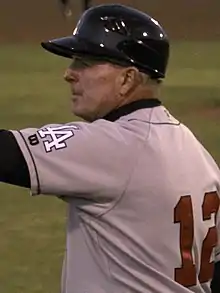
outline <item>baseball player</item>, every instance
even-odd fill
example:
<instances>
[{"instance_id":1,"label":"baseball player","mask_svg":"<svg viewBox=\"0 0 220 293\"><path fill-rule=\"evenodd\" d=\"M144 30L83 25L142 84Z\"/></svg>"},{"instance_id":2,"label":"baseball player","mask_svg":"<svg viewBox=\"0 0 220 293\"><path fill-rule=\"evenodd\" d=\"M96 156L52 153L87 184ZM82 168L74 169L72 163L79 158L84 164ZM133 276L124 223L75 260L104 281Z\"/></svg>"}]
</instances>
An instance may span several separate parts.
<instances>
[{"instance_id":1,"label":"baseball player","mask_svg":"<svg viewBox=\"0 0 220 293\"><path fill-rule=\"evenodd\" d=\"M165 76L169 52L169 43L166 33L157 21L148 15L132 8L121 5L111 4L93 7L83 13L72 35L41 43L45 49L55 54L72 59L64 77L70 86L73 113L85 120L63 124L46 125L38 129L4 130L0 131L0 181L29 188L33 195L45 195L58 197L66 201L68 209L66 251L63 268L61 293L199 293L220 292L219 280L220 268L220 171L213 159L189 129L172 116L162 104L160 97L160 89L162 80Z\"/></svg>"}]
</instances>

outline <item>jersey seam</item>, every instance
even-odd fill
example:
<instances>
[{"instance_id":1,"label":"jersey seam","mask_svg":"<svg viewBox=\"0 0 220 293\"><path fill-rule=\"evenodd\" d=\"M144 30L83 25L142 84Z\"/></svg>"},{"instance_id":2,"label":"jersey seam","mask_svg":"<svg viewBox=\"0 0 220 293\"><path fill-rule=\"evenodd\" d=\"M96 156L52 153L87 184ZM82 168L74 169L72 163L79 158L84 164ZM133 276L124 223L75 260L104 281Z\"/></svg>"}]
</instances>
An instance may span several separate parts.
<instances>
[{"instance_id":1,"label":"jersey seam","mask_svg":"<svg viewBox=\"0 0 220 293\"><path fill-rule=\"evenodd\" d=\"M37 194L40 194L41 193L40 186L39 174L38 173L36 164L32 153L22 133L20 132L22 131L18 131L18 132L23 140L25 145L27 149L33 164L35 172L37 183ZM30 175L31 177L31 174Z\"/></svg>"},{"instance_id":2,"label":"jersey seam","mask_svg":"<svg viewBox=\"0 0 220 293\"><path fill-rule=\"evenodd\" d=\"M127 189L131 180L133 174L136 168L137 163L139 160L139 156L140 156L139 152L137 152L137 156L135 160L135 162L132 168L131 167L130 175L129 173L128 178L125 184L125 186L120 196L114 201L112 205L108 210L103 212L98 215L97 214L97 218L101 217L112 211L121 201L124 197ZM149 126L149 130L144 139L144 145L145 145L147 138L149 135L150 131L150 127ZM152 114L154 109L151 109L150 115L150 119L148 120L151 120ZM139 147L141 148L142 144L141 143Z\"/></svg>"},{"instance_id":3,"label":"jersey seam","mask_svg":"<svg viewBox=\"0 0 220 293\"><path fill-rule=\"evenodd\" d=\"M124 189L121 195L112 207L107 210L109 211L104 212L98 216L100 217L110 212L122 201L126 194L126 190L128 189L132 176L134 173L138 162L141 154L143 152L137 152L137 155L135 159L135 162L131 171ZM144 143L143 144L141 143L139 144L139 148L145 147L145 144L148 139L150 135L151 128L151 124L149 124L149 128L147 133L144 139ZM106 259L108 267L109 275L109 277L114 283L114 279L112 275L112 272L110 264L109 259L107 256ZM97 233L97 241L100 248L101 248L100 243L99 236ZM153 113L153 108L150 113L150 117L149 119L150 121Z\"/></svg>"},{"instance_id":4,"label":"jersey seam","mask_svg":"<svg viewBox=\"0 0 220 293\"><path fill-rule=\"evenodd\" d=\"M96 264L99 268L103 268L101 266L97 260L95 256L94 258L94 254L93 252L90 248L90 245L88 245L87 239L85 235L86 235L86 231L85 233L86 228L86 224L82 221L82 230L84 237L85 241L87 244L88 249L91 253L93 259ZM108 279L109 279L114 283L115 283L114 279L112 275L112 271L111 273L109 258L107 257L105 257L106 264L108 272ZM103 250L100 244L100 238L97 232L93 229L94 233L96 234L97 244L99 248L101 253L103 254ZM90 222L90 219L89 220Z\"/></svg>"},{"instance_id":5,"label":"jersey seam","mask_svg":"<svg viewBox=\"0 0 220 293\"><path fill-rule=\"evenodd\" d=\"M177 123L165 122L154 122L138 119L132 118L134 119L130 119L127 121L138 121L146 123L152 125L171 125L178 126L182 123L179 122Z\"/></svg>"},{"instance_id":6,"label":"jersey seam","mask_svg":"<svg viewBox=\"0 0 220 293\"><path fill-rule=\"evenodd\" d=\"M111 268L109 258L107 255L106 257L105 257L108 270L109 278L115 285L115 282L114 277L113 277ZM103 252L103 250L100 244L100 239L98 233L97 236L97 242L101 252L105 255Z\"/></svg>"}]
</instances>

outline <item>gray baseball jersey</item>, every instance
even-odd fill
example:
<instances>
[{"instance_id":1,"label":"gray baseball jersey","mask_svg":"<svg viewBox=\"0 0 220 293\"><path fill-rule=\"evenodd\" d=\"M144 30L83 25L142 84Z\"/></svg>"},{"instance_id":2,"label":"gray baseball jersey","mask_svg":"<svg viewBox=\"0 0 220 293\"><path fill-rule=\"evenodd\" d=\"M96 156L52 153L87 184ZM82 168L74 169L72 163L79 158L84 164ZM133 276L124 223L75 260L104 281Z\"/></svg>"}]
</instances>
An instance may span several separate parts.
<instances>
[{"instance_id":1,"label":"gray baseball jersey","mask_svg":"<svg viewBox=\"0 0 220 293\"><path fill-rule=\"evenodd\" d=\"M31 190L33 195L41 194L62 197L68 203L67 248L63 266L62 293L190 293L210 293L210 281L212 277L213 261L220 261L220 236L216 247L217 236L216 225L220 234L219 196L220 190L220 172L215 162L186 126L174 119L162 105L157 107L141 109L123 116L113 122L101 119L91 123L81 122L62 125L48 125L38 129L25 129L13 132L27 162L31 179Z\"/></svg>"}]
</instances>

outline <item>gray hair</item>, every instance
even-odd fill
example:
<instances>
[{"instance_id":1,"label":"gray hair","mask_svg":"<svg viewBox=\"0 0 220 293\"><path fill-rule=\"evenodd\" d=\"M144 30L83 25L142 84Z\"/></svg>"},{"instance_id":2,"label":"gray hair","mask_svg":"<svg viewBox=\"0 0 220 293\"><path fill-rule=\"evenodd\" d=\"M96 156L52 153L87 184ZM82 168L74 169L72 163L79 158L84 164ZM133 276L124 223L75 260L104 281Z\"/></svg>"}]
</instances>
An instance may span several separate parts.
<instances>
[{"instance_id":1,"label":"gray hair","mask_svg":"<svg viewBox=\"0 0 220 293\"><path fill-rule=\"evenodd\" d=\"M160 79L152 79L148 74L141 72L139 72L140 78L142 82L143 85L156 86L162 83L162 80Z\"/></svg>"}]
</instances>

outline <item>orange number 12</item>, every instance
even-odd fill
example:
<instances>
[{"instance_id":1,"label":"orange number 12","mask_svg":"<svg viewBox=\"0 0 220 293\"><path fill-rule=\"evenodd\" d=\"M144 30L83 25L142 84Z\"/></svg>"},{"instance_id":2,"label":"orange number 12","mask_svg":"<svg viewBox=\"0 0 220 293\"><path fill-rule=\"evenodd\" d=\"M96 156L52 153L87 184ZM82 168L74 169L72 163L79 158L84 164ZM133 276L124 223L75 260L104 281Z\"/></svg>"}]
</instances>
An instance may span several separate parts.
<instances>
[{"instance_id":1,"label":"orange number 12","mask_svg":"<svg viewBox=\"0 0 220 293\"><path fill-rule=\"evenodd\" d=\"M190 287L196 285L197 279L196 267L193 261L192 249L194 238L194 222L192 202L191 196L182 196L179 201L174 210L174 223L180 223L180 250L182 262L182 268L175 268L175 281L181 284L185 287ZM200 270L198 278L200 283L204 283L208 281L212 278L213 274L214 266L214 262L210 262L211 255L214 247L216 246L217 240L217 231L216 226L212 226L214 227L209 228L208 232L202 244L201 257L201 263ZM211 218L211 214L215 213L215 219L219 209L220 201L218 196L216 192L211 192L205 194L202 207L203 221L210 220Z\"/></svg>"}]
</instances>

